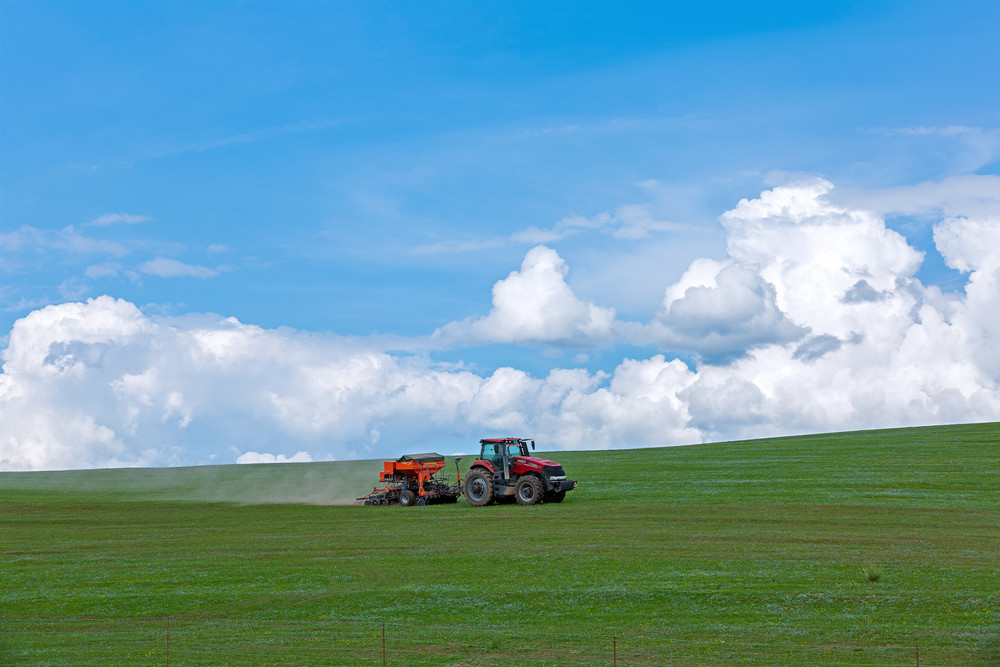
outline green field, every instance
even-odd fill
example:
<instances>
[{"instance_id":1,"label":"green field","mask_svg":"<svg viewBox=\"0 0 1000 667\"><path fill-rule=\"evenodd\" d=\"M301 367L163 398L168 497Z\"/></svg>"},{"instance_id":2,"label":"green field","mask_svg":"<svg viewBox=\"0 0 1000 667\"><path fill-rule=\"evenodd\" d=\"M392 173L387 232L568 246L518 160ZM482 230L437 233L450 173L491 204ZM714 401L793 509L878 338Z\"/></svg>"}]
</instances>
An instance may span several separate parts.
<instances>
[{"instance_id":1,"label":"green field","mask_svg":"<svg viewBox=\"0 0 1000 667\"><path fill-rule=\"evenodd\" d=\"M0 474L0 664L346 664L389 665L614 664L1000 664L1000 423L830 434L673 448L551 453L581 485L560 504L471 508L466 503L412 508L355 506L342 503L371 489L379 462L328 463Z\"/></svg>"}]
</instances>

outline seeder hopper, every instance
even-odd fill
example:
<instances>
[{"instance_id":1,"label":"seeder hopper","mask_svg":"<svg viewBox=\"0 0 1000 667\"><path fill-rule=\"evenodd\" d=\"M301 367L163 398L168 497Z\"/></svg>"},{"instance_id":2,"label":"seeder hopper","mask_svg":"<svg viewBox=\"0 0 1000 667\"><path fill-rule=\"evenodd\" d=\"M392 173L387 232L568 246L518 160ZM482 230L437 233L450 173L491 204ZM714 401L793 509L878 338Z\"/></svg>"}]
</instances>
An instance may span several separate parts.
<instances>
[{"instance_id":1,"label":"seeder hopper","mask_svg":"<svg viewBox=\"0 0 1000 667\"><path fill-rule=\"evenodd\" d=\"M357 499L367 506L398 504L405 506L422 506L435 503L454 503L462 492L462 481L458 463L461 457L455 457L458 481L454 485L442 478L435 478L435 474L445 469L445 456L435 453L404 455L395 461L384 461L384 470L379 473L379 485L373 488L372 492Z\"/></svg>"}]
</instances>

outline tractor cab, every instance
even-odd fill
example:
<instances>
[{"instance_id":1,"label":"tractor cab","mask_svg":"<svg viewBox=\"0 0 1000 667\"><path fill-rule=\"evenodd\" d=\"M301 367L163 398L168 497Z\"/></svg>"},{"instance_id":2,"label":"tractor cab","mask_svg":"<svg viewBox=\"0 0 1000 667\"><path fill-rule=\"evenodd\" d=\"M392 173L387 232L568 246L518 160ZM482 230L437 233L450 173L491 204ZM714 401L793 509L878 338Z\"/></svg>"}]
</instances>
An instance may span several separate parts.
<instances>
[{"instance_id":1,"label":"tractor cab","mask_svg":"<svg viewBox=\"0 0 1000 667\"><path fill-rule=\"evenodd\" d=\"M534 440L505 438L507 439L493 439L481 440L481 449L480 460L489 461L495 471L507 470L509 476L509 468L514 457L522 456L526 457L530 455L528 448L529 443L534 448Z\"/></svg>"}]
</instances>

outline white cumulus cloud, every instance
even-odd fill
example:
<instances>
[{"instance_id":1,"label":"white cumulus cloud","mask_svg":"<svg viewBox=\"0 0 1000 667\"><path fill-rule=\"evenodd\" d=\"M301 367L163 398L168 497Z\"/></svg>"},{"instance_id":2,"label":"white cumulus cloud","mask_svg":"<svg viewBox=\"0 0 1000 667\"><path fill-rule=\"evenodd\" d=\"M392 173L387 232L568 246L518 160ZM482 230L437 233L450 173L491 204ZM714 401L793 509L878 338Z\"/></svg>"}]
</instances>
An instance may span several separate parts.
<instances>
[{"instance_id":1,"label":"white cumulus cloud","mask_svg":"<svg viewBox=\"0 0 1000 667\"><path fill-rule=\"evenodd\" d=\"M126 300L101 297L39 309L16 322L3 355L3 432L0 436L0 468L18 470L217 462L235 447L244 452L269 452L287 459L319 447L339 459L395 452L407 443L452 437L468 443L483 433L529 432L554 445L613 446L621 437L638 438L645 443L680 443L697 437L697 432L685 426L687 416L677 394L694 376L680 361L626 361L612 377L579 370L557 370L540 380L514 368L501 368L485 378L467 371L438 369L421 360L409 360L296 331L263 329L228 318L197 316L172 319L147 316Z\"/></svg>"},{"instance_id":2,"label":"white cumulus cloud","mask_svg":"<svg viewBox=\"0 0 1000 667\"><path fill-rule=\"evenodd\" d=\"M487 316L470 318L444 327L435 332L435 336L447 342L472 344L489 342L508 343L540 342L569 344L609 342L612 334L611 325L615 318L615 311L586 302L575 296L565 279L569 268L554 249L537 245L526 254L520 269L493 286L493 308Z\"/></svg>"},{"instance_id":3,"label":"white cumulus cloud","mask_svg":"<svg viewBox=\"0 0 1000 667\"><path fill-rule=\"evenodd\" d=\"M728 236L729 255L733 260L756 268L767 283L774 286L777 306L796 324L809 327L815 333L844 337L871 323L871 318L841 307L845 294L863 281L875 291L893 291L911 281L923 258L922 253L909 246L903 236L887 228L883 219L874 213L833 205L826 196L834 187L826 180L817 179L795 186L778 187L763 193L759 199L742 201L722 217Z\"/></svg>"},{"instance_id":4,"label":"white cumulus cloud","mask_svg":"<svg viewBox=\"0 0 1000 667\"><path fill-rule=\"evenodd\" d=\"M698 380L686 395L696 424L708 437L774 434L779 425L790 433L867 427L992 420L1000 419L1000 364L992 342L1000 332L1000 286L996 269L1000 260L1000 219L943 221L936 229L935 242L951 266L971 273L964 295L944 295L936 288L924 287L914 276L923 257L875 213L831 204L828 197L833 185L819 180L768 190L757 200L745 200L723 217L732 260L755 270L773 287L778 308L794 324L808 330L808 336L757 347L729 365L700 368Z\"/></svg>"},{"instance_id":5,"label":"white cumulus cloud","mask_svg":"<svg viewBox=\"0 0 1000 667\"><path fill-rule=\"evenodd\" d=\"M287 329L269 330L219 316L153 317L124 300L105 297L44 307L15 322L2 355L0 468L15 470L242 461L302 461L311 451L341 459L396 455L417 443L464 446L485 435L529 434L548 447L579 449L673 444L807 432L1000 419L1000 216L955 214L935 225L934 242L947 263L967 276L963 291L946 293L915 278L922 256L875 213L833 200L833 185L818 179L766 190L759 198L744 200L722 217L730 248L727 259L694 261L674 284L664 286L662 307L645 322L620 322L613 310L576 297L566 280L569 268L555 250L540 245L528 252L520 268L495 284L490 314L443 326L431 337L434 345L496 343L605 347L620 343L661 346L623 360L609 372L557 367L542 378L509 366L484 375L416 356L385 353L375 341L349 341ZM665 352L680 349L695 353L698 363L685 363Z\"/></svg>"},{"instance_id":6,"label":"white cumulus cloud","mask_svg":"<svg viewBox=\"0 0 1000 667\"><path fill-rule=\"evenodd\" d=\"M659 316L648 328L649 334L664 347L696 351L709 358L739 355L754 347L800 339L808 332L807 328L793 323L777 305L775 286L763 279L755 267L731 261L720 262L702 259L694 262L677 283L667 288Z\"/></svg>"},{"instance_id":7,"label":"white cumulus cloud","mask_svg":"<svg viewBox=\"0 0 1000 667\"><path fill-rule=\"evenodd\" d=\"M261 453L249 451L236 458L236 464L284 463L293 463L312 462L312 457L305 451L300 451L293 455L288 457L283 454L276 455L268 453Z\"/></svg>"},{"instance_id":8,"label":"white cumulus cloud","mask_svg":"<svg viewBox=\"0 0 1000 667\"><path fill-rule=\"evenodd\" d=\"M1000 225L996 219L980 219L952 218L942 222L934 227L934 242L949 266L964 273L995 269L1000 247Z\"/></svg>"}]
</instances>

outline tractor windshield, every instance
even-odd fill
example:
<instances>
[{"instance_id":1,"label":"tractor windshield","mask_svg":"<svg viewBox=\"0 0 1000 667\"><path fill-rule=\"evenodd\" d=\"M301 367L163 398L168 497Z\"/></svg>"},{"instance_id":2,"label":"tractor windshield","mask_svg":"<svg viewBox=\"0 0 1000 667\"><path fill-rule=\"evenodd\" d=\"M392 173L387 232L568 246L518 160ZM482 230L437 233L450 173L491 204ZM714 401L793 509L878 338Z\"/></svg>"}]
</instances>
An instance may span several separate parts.
<instances>
[{"instance_id":1,"label":"tractor windshield","mask_svg":"<svg viewBox=\"0 0 1000 667\"><path fill-rule=\"evenodd\" d=\"M508 458L520 456L529 456L526 442L514 441L508 441L506 442L484 442L482 449L481 458L486 459L491 461L495 467L501 467L505 449Z\"/></svg>"}]
</instances>

